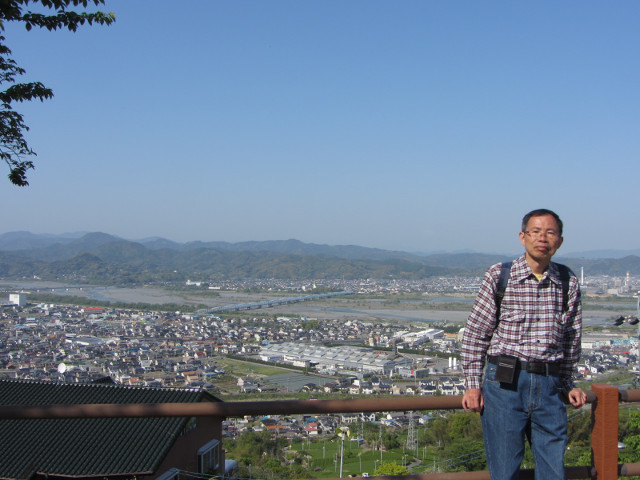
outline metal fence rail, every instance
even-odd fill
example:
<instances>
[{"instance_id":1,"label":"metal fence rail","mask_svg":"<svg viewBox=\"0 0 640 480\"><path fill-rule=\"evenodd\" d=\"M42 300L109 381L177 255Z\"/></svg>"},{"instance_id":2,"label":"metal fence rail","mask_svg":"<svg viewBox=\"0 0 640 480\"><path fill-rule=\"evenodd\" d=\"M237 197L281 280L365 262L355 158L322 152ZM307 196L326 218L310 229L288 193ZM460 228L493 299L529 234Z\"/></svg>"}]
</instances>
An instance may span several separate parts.
<instances>
[{"instance_id":1,"label":"metal fence rail","mask_svg":"<svg viewBox=\"0 0 640 480\"><path fill-rule=\"evenodd\" d=\"M209 402L190 404L175 403L155 404L90 404L35 406L14 405L0 407L0 419L108 418L121 417L177 417L212 416L221 418L279 414L283 415L302 414L372 412L435 410L453 410L462 408L460 396L441 396L437 397L398 397L339 400L303 400L224 402ZM592 406L592 466L572 466L565 469L567 479L592 478L598 480L614 480L621 476L640 476L640 463L618 464L618 422L619 402L640 402L640 390L622 390L606 384L592 384L592 390L587 392L587 401ZM425 480L491 480L487 471L472 472L440 473L413 475L376 477L382 479ZM521 480L534 480L534 469L522 469L520 473Z\"/></svg>"}]
</instances>

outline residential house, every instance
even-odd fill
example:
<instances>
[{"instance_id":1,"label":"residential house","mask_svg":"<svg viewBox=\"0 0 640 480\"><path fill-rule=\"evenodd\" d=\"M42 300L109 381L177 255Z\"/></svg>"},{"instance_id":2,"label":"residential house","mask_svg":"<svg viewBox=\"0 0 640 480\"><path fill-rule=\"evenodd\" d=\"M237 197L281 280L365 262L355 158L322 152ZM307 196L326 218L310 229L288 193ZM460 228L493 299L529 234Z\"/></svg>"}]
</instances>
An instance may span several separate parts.
<instances>
[{"instance_id":1,"label":"residential house","mask_svg":"<svg viewBox=\"0 0 640 480\"><path fill-rule=\"evenodd\" d=\"M408 395L414 395L418 393L418 387L413 385L407 385L405 390L405 394Z\"/></svg>"},{"instance_id":2,"label":"residential house","mask_svg":"<svg viewBox=\"0 0 640 480\"><path fill-rule=\"evenodd\" d=\"M257 380L251 377L247 377L239 378L237 384L240 388L243 393L257 392L258 390L259 384Z\"/></svg>"},{"instance_id":3,"label":"residential house","mask_svg":"<svg viewBox=\"0 0 640 480\"><path fill-rule=\"evenodd\" d=\"M340 422L343 424L351 424L360 421L360 417L359 414L355 413L344 413L340 415Z\"/></svg>"},{"instance_id":4,"label":"residential house","mask_svg":"<svg viewBox=\"0 0 640 480\"><path fill-rule=\"evenodd\" d=\"M127 478L154 479L173 468L191 472L224 474L224 453L221 447L222 428L220 419L213 417L150 417L146 418L82 418L60 419L0 419L0 449L3 459L0 463L0 478L59 479L94 477L104 479ZM139 404L215 402L221 401L205 391L193 389L177 389L134 387L110 384L66 383L44 381L0 380L0 405L28 405L33 406L87 404Z\"/></svg>"}]
</instances>

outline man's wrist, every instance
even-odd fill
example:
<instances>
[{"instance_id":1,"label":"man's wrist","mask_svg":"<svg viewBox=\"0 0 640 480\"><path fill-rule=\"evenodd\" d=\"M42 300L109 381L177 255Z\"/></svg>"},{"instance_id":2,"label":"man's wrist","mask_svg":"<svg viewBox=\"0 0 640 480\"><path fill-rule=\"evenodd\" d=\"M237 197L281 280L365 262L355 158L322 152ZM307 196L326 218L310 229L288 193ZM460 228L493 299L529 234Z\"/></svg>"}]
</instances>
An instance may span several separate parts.
<instances>
[{"instance_id":1,"label":"man's wrist","mask_svg":"<svg viewBox=\"0 0 640 480\"><path fill-rule=\"evenodd\" d=\"M480 389L481 387L481 377L469 377L465 378L465 387L467 390L474 389Z\"/></svg>"},{"instance_id":2,"label":"man's wrist","mask_svg":"<svg viewBox=\"0 0 640 480\"><path fill-rule=\"evenodd\" d=\"M575 383L572 378L566 377L562 378L561 377L561 381L562 387L564 392L567 393L576 388L576 387Z\"/></svg>"}]
</instances>

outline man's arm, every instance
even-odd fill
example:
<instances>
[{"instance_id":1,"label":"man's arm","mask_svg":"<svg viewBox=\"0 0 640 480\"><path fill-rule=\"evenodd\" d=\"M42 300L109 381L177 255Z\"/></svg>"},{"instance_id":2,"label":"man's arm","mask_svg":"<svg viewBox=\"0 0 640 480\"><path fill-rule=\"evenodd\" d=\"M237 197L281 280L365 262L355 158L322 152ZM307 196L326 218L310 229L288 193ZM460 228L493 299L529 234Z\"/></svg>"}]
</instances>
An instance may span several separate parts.
<instances>
[{"instance_id":1,"label":"man's arm","mask_svg":"<svg viewBox=\"0 0 640 480\"><path fill-rule=\"evenodd\" d=\"M479 390L481 386L481 381L485 358L493 333L497 323L495 318L496 312L495 292L497 279L500 269L500 264L491 267L485 274L479 291L465 327L462 342L461 365L464 372L466 390ZM480 400L472 400L470 395L468 404L479 405Z\"/></svg>"},{"instance_id":2,"label":"man's arm","mask_svg":"<svg viewBox=\"0 0 640 480\"><path fill-rule=\"evenodd\" d=\"M575 385L573 379L581 353L582 310L581 305L581 294L579 284L576 277L572 275L570 283L570 288L566 311L563 313L564 329L563 354L563 359L561 363L561 373L564 390L569 393L575 389Z\"/></svg>"}]
</instances>

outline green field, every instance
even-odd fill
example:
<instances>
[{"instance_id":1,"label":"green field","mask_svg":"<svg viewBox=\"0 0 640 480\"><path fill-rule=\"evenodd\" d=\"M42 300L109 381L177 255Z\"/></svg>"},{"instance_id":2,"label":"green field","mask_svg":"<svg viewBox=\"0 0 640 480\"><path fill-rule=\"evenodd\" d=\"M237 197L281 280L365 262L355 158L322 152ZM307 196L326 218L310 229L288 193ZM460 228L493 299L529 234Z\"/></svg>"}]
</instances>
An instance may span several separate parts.
<instances>
[{"instance_id":1,"label":"green field","mask_svg":"<svg viewBox=\"0 0 640 480\"><path fill-rule=\"evenodd\" d=\"M364 472L372 474L381 462L390 463L395 462L400 465L412 463L415 456L407 452L403 453L402 448L389 451L379 451L361 447L356 440L346 439L344 443L344 459L342 463L343 477L354 475L360 476ZM316 478L335 478L339 476L340 466L340 457L341 441L337 438L313 442L299 440L291 443L290 452L298 452L312 457L309 469Z\"/></svg>"}]
</instances>

